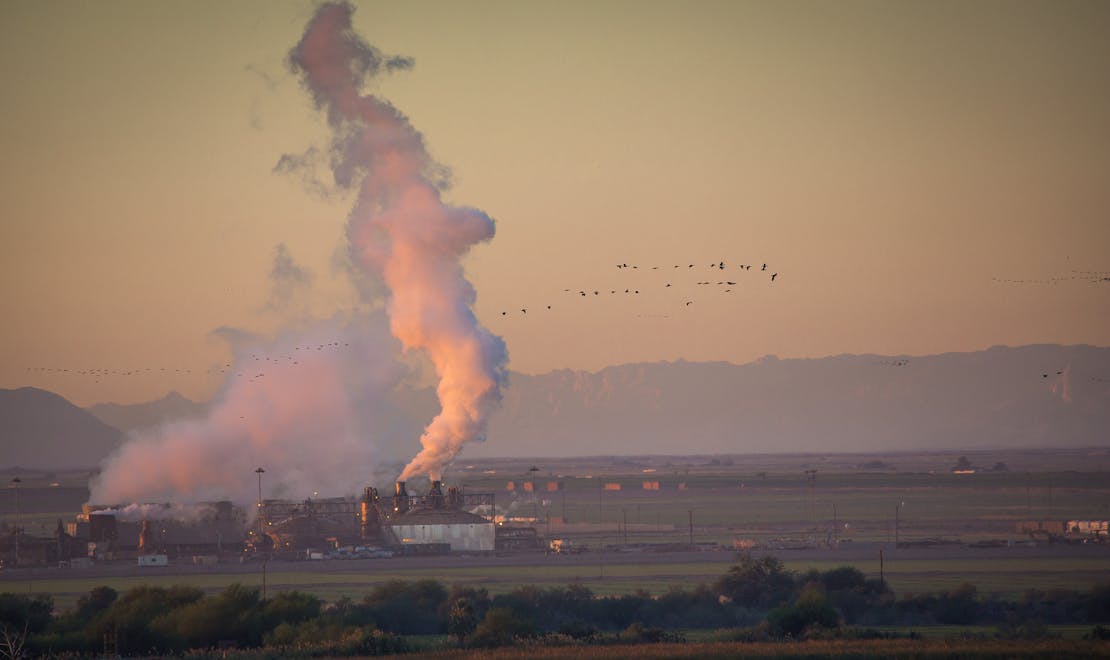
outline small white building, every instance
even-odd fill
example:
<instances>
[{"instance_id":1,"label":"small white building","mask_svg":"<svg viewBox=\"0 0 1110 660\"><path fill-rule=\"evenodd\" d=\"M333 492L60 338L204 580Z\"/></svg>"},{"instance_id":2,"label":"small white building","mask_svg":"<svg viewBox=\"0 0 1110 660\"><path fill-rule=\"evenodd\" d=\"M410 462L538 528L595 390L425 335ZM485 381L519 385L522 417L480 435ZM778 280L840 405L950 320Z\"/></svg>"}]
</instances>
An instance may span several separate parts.
<instances>
[{"instance_id":1,"label":"small white building","mask_svg":"<svg viewBox=\"0 0 1110 660\"><path fill-rule=\"evenodd\" d=\"M150 555L138 555L138 566L142 567L161 566L168 566L168 556L164 554L154 554Z\"/></svg>"},{"instance_id":2,"label":"small white building","mask_svg":"<svg viewBox=\"0 0 1110 660\"><path fill-rule=\"evenodd\" d=\"M389 523L392 532L402 544L448 543L452 552L493 552L495 545L495 530L492 522L480 516L463 511L448 509L416 509L408 512L396 518Z\"/></svg>"}]
</instances>

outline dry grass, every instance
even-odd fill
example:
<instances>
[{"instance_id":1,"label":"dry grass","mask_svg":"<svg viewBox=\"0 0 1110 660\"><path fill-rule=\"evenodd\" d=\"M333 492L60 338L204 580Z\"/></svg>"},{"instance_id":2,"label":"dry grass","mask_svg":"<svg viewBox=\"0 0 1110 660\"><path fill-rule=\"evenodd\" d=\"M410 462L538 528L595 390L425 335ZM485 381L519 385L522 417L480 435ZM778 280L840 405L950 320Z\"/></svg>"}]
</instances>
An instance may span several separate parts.
<instances>
[{"instance_id":1,"label":"dry grass","mask_svg":"<svg viewBox=\"0 0 1110 660\"><path fill-rule=\"evenodd\" d=\"M732 642L604 646L512 647L488 650L446 650L408 655L407 658L430 658L468 660L506 660L523 657L530 658L580 660L584 658L811 658L851 658L855 659L886 658L924 659L939 658L1085 658L1110 657L1110 643L1068 640L1021 641L978 640L847 640L774 643L748 643Z\"/></svg>"}]
</instances>

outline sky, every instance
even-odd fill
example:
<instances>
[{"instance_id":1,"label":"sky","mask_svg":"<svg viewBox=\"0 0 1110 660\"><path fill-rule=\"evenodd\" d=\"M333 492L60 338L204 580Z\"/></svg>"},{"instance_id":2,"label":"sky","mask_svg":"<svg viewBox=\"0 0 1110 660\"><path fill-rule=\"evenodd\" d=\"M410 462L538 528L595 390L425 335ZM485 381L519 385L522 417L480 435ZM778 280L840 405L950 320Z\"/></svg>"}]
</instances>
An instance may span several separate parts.
<instances>
[{"instance_id":1,"label":"sky","mask_svg":"<svg viewBox=\"0 0 1110 660\"><path fill-rule=\"evenodd\" d=\"M1110 104L1110 4L1103 2L467 2L356 2L355 27L378 50L412 58L415 65L371 84L419 129L450 186L443 195L451 204L480 208L496 221L496 235L464 257L479 322L506 341L511 371L530 373L666 360L747 362L768 354L791 358L857 353L919 355L1033 343L1110 344ZM228 337L274 337L368 305L345 265L344 228L354 198L331 185L329 169L279 168L284 155L311 156L327 139L327 125L285 62L315 8L306 2L76 2L7 0L0 13L0 387L39 386L81 404L149 401L173 390L200 401L218 391L233 350Z\"/></svg>"}]
</instances>

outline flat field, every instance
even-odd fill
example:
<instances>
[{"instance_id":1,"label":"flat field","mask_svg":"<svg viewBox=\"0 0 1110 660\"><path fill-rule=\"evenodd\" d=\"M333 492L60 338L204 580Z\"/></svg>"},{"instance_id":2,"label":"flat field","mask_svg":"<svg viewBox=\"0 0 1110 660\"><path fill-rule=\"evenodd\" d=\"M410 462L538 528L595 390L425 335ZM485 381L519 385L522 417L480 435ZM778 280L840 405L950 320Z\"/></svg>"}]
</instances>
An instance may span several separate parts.
<instances>
[{"instance_id":1,"label":"flat field","mask_svg":"<svg viewBox=\"0 0 1110 660\"><path fill-rule=\"evenodd\" d=\"M654 594L714 581L732 565L739 547L755 555L772 554L797 571L854 565L870 576L883 577L899 595L945 590L968 581L981 591L1016 598L1029 588L1085 590L1110 576L1110 545L1092 542L1060 543L1036 542L1017 528L1021 521L1105 520L1110 517L1110 454L1099 449L1081 450L919 453L915 454L595 457L580 459L488 460L454 467L445 480L470 492L495 492L497 513L537 527L542 537L564 539L585 552L565 555L530 550L500 555L280 562L261 563L228 560L209 568L183 563L140 569L129 562L97 566L89 569L25 568L0 570L0 591L51 593L63 609L93 587L105 584L121 590L139 584L190 584L215 592L234 582L263 586L269 591L299 589L332 600L344 596L357 599L385 580L426 578L482 586L497 594L527 583L546 587L579 583L602 595L646 590ZM83 475L22 475L19 518L30 534L50 535L59 519L72 519L86 496ZM17 515L11 487L0 493L0 518L11 524ZM976 469L971 475L951 472L962 454ZM424 485L409 483L418 493Z\"/></svg>"}]
</instances>

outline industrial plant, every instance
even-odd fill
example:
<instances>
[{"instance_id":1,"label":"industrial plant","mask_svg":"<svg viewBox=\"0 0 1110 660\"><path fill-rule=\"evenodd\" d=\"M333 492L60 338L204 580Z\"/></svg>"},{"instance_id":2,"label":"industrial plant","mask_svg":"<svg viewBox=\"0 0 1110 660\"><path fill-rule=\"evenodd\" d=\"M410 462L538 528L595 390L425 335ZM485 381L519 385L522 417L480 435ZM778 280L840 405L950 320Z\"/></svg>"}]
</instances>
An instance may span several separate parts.
<instances>
[{"instance_id":1,"label":"industrial plant","mask_svg":"<svg viewBox=\"0 0 1110 660\"><path fill-rule=\"evenodd\" d=\"M540 548L542 542L533 526L508 525L498 520L494 493L471 493L433 480L426 493L412 494L404 481L397 481L391 495L381 495L376 487L366 487L360 497L321 498L300 500L258 499L256 516L227 501L201 503L196 505L147 504L116 507L86 504L73 521L59 524L53 537L41 538L19 534L5 539L4 556L8 565L32 565L55 564L74 567L102 561L132 561L141 566L157 566L172 561L208 565L223 561L282 560L340 558L365 558L463 553L489 554L499 550Z\"/></svg>"}]
</instances>

